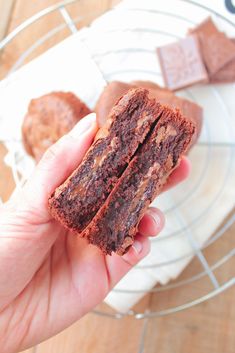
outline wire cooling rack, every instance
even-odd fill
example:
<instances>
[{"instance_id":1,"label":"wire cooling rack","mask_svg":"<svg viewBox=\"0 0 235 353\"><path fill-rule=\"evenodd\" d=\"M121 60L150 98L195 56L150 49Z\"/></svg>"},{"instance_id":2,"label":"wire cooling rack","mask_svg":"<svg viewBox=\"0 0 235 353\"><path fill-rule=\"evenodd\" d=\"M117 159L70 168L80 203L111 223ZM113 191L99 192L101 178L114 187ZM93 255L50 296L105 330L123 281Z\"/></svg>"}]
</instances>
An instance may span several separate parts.
<instances>
[{"instance_id":1,"label":"wire cooling rack","mask_svg":"<svg viewBox=\"0 0 235 353\"><path fill-rule=\"evenodd\" d=\"M185 273L176 280L164 286L157 286L148 291L151 298L151 304L147 303L146 308L125 313L117 313L103 305L95 310L95 314L119 319L128 315L139 319L163 316L186 309L214 297L235 284L235 276L231 269L231 262L235 257L235 245L231 240L227 239L229 232L227 232L235 220L235 214L233 210L225 221L204 244L201 248L196 245L192 236L192 229L202 222L206 222L206 216L213 212L213 206L220 196L226 190L228 177L231 177L231 165L234 160L234 119L227 108L226 97L222 96L218 88L211 85L210 92L212 103L219 105L224 114L220 125L229 136L229 142L214 142L211 138L211 126L205 118L204 137L197 145L197 149L203 149L204 158L201 162L201 167L193 181L189 181L182 196L174 199L174 203L164 209L165 214L176 214L181 207L190 207L192 200L205 183L209 183L208 176L208 171L213 165L217 149L223 147L226 151L226 161L221 161L224 171L223 175L218 178L217 187L212 197L199 212L192 211L194 215L188 224L181 224L177 229L169 230L164 238L157 238L153 241L160 242L174 237L179 237L186 231L192 250L173 260L154 264L148 266L139 266L140 270L145 271L151 268L171 266L181 260L194 256L193 262L190 266L190 273ZM72 16L68 8L79 0L67 0L47 8L25 21L0 42L0 53L23 31L28 31L35 22L48 15L60 13L63 22L38 39L25 51L21 55L9 71L8 75L23 64L28 57L41 45L61 32L64 28L68 27L72 34L77 32L81 22L84 18ZM119 80L128 80L133 73L133 79L143 78L158 82L162 81L159 71L141 67L128 68L120 64L123 53L133 53L133 58L140 53L148 55L149 49L138 45L133 47L104 48L98 52L91 52L91 56L101 72L103 77L106 81ZM154 16L164 16L183 23L186 29L194 26L197 21L187 18L184 14L178 15L173 11L148 9L144 10ZM218 19L235 32L235 24L215 11L192 1L178 0L179 4L186 3L194 8L204 12L205 16L212 15ZM151 33L157 37L159 35L168 37L171 41L181 37L175 33L162 30L154 29L150 26L139 28L119 28L124 33L133 32ZM185 96L203 105L193 90L188 89L183 92ZM116 60L116 64L111 68L105 64L110 54ZM115 291L127 294L143 292L134 288L130 290L120 289ZM179 294L174 304L170 299L168 303L165 298L170 298L170 291ZM16 184L20 182L16 163L13 173ZM230 269L226 271L231 276L225 279L224 272L228 265ZM110 35L111 31L107 30L104 35ZM200 283L204 284L202 293ZM141 11L137 8L131 11ZM191 292L196 293L193 298ZM165 307L160 307L162 302ZM204 286L207 280L208 285ZM156 301L153 297L157 297Z\"/></svg>"}]
</instances>

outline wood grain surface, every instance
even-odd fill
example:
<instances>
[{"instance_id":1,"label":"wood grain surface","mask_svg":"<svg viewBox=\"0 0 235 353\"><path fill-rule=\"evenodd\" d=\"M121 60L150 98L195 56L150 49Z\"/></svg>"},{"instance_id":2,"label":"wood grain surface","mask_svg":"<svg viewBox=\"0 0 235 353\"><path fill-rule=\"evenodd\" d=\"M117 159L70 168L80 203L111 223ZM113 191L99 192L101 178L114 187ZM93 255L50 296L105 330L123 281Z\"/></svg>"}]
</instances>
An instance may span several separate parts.
<instances>
[{"instance_id":1,"label":"wood grain surface","mask_svg":"<svg viewBox=\"0 0 235 353\"><path fill-rule=\"evenodd\" d=\"M231 288L219 296L200 305L179 313L165 317L152 319L147 321L128 318L117 320L97 316L91 313L58 335L43 343L24 352L31 353L119 353L123 352L128 353L136 352L153 353L234 353L235 347L235 288ZM7 71L23 51L33 44L36 39L44 35L55 26L61 24L63 20L60 13L56 13L40 20L32 26L30 31L23 31L4 51L0 57L0 77L4 77ZM148 306L152 310L160 310L189 301L205 294L212 289L212 285L206 276L190 285L165 292L160 292L156 295L147 295L135 309L143 312ZM11 31L24 20L46 7L59 2L55 0L42 0L38 1L22 0L0 0L0 36ZM98 0L81 1L67 8L74 17L86 14L86 18L79 26L97 16L118 1ZM204 251L207 260L211 265L230 249L235 247L235 226L233 226L220 241ZM10 170L3 164L3 158L6 152L5 148L0 144L0 196L4 201L8 199L14 185ZM220 285L233 276L235 264L234 257L230 262L225 264L222 268L214 272ZM27 59L30 60L69 34L67 27L39 48ZM186 279L202 270L200 263L196 258L191 265L182 274L181 279ZM145 331L144 342L145 349L141 351L140 342L144 327ZM106 306L102 304L100 310L109 310Z\"/></svg>"},{"instance_id":2,"label":"wood grain surface","mask_svg":"<svg viewBox=\"0 0 235 353\"><path fill-rule=\"evenodd\" d=\"M1 13L0 22L0 40L6 35L10 19L11 19L12 11L14 3L14 0L1 0L0 3L0 15Z\"/></svg>"}]
</instances>

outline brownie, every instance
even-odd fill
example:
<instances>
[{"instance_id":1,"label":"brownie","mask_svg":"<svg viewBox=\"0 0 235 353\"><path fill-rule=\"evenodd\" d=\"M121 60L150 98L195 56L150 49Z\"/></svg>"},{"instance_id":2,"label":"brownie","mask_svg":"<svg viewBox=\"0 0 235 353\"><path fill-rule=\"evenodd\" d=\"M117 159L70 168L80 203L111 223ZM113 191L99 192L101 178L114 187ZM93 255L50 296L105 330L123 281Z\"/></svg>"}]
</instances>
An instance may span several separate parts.
<instances>
[{"instance_id":1,"label":"brownie","mask_svg":"<svg viewBox=\"0 0 235 353\"><path fill-rule=\"evenodd\" d=\"M85 229L103 204L134 154L149 132L152 124L160 117L163 107L154 100L148 99L148 91L144 89L132 89L127 92L117 103L112 109L104 126L99 130L93 143L86 155L83 161L70 177L60 186L55 191L49 200L49 208L53 217L60 221L63 225L77 233L79 233Z\"/></svg>"},{"instance_id":2,"label":"brownie","mask_svg":"<svg viewBox=\"0 0 235 353\"><path fill-rule=\"evenodd\" d=\"M134 87L140 87L145 88L149 90L149 97L157 100L162 104L167 105L171 108L178 108L182 113L185 116L194 122L196 126L196 132L192 140L192 145L195 144L200 134L202 128L203 118L203 109L197 104L184 98L176 96L172 91L164 87L162 87L153 82L149 81L140 81L133 81L129 83L126 83L118 81L113 81L109 83L104 89L96 105L95 111L96 111L98 123L101 127L103 125L111 108L121 96L125 93L130 89Z\"/></svg>"},{"instance_id":3,"label":"brownie","mask_svg":"<svg viewBox=\"0 0 235 353\"><path fill-rule=\"evenodd\" d=\"M211 18L208 18L200 24L195 28L189 31L190 33L197 34L199 39L202 56L208 72L210 76L216 73L232 60L235 59L235 43L222 32L218 30Z\"/></svg>"},{"instance_id":4,"label":"brownie","mask_svg":"<svg viewBox=\"0 0 235 353\"><path fill-rule=\"evenodd\" d=\"M198 40L195 35L192 35L173 43L157 48L157 52L161 68L162 73L166 87L172 90L178 90L190 86L194 84L208 81L208 77L200 53Z\"/></svg>"},{"instance_id":5,"label":"brownie","mask_svg":"<svg viewBox=\"0 0 235 353\"><path fill-rule=\"evenodd\" d=\"M159 193L162 187L170 174L178 164L181 157L186 151L190 144L194 133L194 127L192 123L181 115L179 111L175 111L165 107L159 120L158 120L142 146L140 147L102 207L97 213L89 225L82 234L91 243L99 247L106 254L110 254L116 252L121 255L125 253L133 243L138 224L148 206Z\"/></svg>"},{"instance_id":6,"label":"brownie","mask_svg":"<svg viewBox=\"0 0 235 353\"><path fill-rule=\"evenodd\" d=\"M70 92L52 92L41 97L31 100L22 127L22 136L24 145L27 152L38 161L46 150L49 147L54 143L62 136L70 131L79 120L91 112L91 111L80 99Z\"/></svg>"}]
</instances>

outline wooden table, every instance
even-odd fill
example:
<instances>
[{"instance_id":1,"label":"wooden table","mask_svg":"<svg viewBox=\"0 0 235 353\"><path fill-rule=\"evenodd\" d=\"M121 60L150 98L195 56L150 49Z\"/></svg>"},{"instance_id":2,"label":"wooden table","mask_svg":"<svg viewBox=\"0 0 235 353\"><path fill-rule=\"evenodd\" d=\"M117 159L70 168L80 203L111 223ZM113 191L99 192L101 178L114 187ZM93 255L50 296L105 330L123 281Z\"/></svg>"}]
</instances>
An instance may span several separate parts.
<instances>
[{"instance_id":1,"label":"wooden table","mask_svg":"<svg viewBox=\"0 0 235 353\"><path fill-rule=\"evenodd\" d=\"M29 349L27 353L89 353L93 352L100 353L138 352L153 353L212 353L234 353L235 347L235 288L231 288L216 298L183 312L165 317L154 319L147 322L130 318L115 320L100 317L90 314L57 336L43 343L36 348ZM59 2L55 0L42 0L38 1L20 0L0 0L0 38L9 32L26 19L38 11ZM59 14L47 20L43 19L33 25L31 31L24 32L15 40L8 47L0 57L0 76L3 76L22 51L30 45L35 39L44 34L55 25L61 23L61 18ZM148 302L152 310L172 306L185 299L196 298L211 289L211 284L205 277L188 288L183 287L179 290L174 290L154 296L147 295L137 307L137 310L144 310ZM118 1L100 0L88 0L72 6L70 10L81 15L92 12L87 21L103 12ZM234 244L235 225L233 226L222 239L204 252L209 263L213 263L222 253L226 253ZM7 200L14 186L10 170L3 164L3 157L6 152L4 147L0 144L0 195L3 200ZM235 262L233 258L223 269L215 273L221 284L234 274ZM200 265L196 259L182 274L181 278L187 278L200 270ZM143 330L145 326L145 338L144 342L145 350L139 350L140 338ZM56 42L68 35L68 28L56 36ZM35 56L51 45L52 41L47 41L43 48L39 48Z\"/></svg>"}]
</instances>

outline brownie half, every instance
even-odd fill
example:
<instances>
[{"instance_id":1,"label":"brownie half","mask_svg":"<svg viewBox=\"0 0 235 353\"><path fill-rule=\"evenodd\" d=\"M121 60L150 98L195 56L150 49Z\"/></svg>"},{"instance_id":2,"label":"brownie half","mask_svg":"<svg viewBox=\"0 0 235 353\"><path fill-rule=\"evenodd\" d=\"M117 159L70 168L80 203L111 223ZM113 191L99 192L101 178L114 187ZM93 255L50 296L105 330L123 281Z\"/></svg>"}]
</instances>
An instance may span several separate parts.
<instances>
[{"instance_id":1,"label":"brownie half","mask_svg":"<svg viewBox=\"0 0 235 353\"><path fill-rule=\"evenodd\" d=\"M174 111L165 107L160 119L155 124L145 141L140 147L102 207L97 213L89 225L82 234L91 243L99 247L106 254L110 254L116 252L121 255L125 253L132 244L136 233L138 224L148 206L159 193L167 178L177 165L181 157L185 153L191 142L194 133L195 127L192 122L183 117L178 110Z\"/></svg>"},{"instance_id":2,"label":"brownie half","mask_svg":"<svg viewBox=\"0 0 235 353\"><path fill-rule=\"evenodd\" d=\"M79 233L85 229L91 221L103 204L139 146L143 142L150 130L152 124L158 120L162 112L163 108L157 101L148 99L148 91L144 89L134 89L127 92L112 109L106 122L102 129L99 130L93 143L80 166L74 172L62 185L57 188L49 200L49 208L52 216L58 220L65 226L74 232Z\"/></svg>"}]
</instances>

